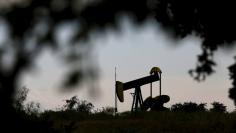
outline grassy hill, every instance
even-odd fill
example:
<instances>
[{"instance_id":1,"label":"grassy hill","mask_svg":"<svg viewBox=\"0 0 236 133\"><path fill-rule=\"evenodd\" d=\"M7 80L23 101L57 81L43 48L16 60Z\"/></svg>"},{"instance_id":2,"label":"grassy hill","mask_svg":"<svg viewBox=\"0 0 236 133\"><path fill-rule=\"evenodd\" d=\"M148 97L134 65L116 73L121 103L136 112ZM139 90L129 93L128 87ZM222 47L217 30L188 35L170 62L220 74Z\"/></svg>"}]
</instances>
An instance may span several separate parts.
<instances>
[{"instance_id":1,"label":"grassy hill","mask_svg":"<svg viewBox=\"0 0 236 133\"><path fill-rule=\"evenodd\" d=\"M87 132L96 133L142 133L151 133L155 132L162 133L173 133L177 132L182 133L236 133L236 113L224 113L202 112L189 113L177 112L142 112L134 114L126 113L122 113L117 116L113 116L108 114L100 113L87 115L83 114L69 112L63 115L59 113L51 112L47 119L52 122L52 128L57 132L61 132L66 133L70 132L75 133L89 133Z\"/></svg>"}]
</instances>

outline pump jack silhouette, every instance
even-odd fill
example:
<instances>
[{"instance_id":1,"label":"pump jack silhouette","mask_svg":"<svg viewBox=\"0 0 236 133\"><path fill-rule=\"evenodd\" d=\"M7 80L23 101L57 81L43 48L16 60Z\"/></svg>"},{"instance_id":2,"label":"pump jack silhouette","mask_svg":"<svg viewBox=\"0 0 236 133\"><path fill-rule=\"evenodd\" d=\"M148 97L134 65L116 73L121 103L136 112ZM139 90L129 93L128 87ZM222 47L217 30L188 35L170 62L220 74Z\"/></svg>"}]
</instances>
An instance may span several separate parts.
<instances>
[{"instance_id":1,"label":"pump jack silhouette","mask_svg":"<svg viewBox=\"0 0 236 133\"><path fill-rule=\"evenodd\" d=\"M140 110L142 111L146 111L149 109L157 111L161 111L167 109L162 105L170 100L170 97L167 95L161 95L161 76L162 72L160 68L158 67L153 67L150 72L150 75L145 77L140 78L138 79L123 83L119 81L116 81L116 94L120 102L124 102L124 99L123 92L130 89L134 88L133 99L132 105L131 112L136 112ZM150 83L150 96L143 101L141 89L142 84L143 85L147 84ZM160 81L160 86L159 90L160 92L159 96L152 98L152 82L156 82L154 81Z\"/></svg>"}]
</instances>

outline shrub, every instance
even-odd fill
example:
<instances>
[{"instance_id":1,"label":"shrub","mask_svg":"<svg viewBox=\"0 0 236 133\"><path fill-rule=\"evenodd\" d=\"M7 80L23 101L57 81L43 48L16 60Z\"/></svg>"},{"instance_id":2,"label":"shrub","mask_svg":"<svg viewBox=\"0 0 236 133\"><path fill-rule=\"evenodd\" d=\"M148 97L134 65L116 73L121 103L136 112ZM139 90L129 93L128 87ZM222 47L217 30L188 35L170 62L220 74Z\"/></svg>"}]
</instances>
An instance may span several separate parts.
<instances>
[{"instance_id":1,"label":"shrub","mask_svg":"<svg viewBox=\"0 0 236 133\"><path fill-rule=\"evenodd\" d=\"M66 100L66 104L63 106L65 110L68 110L66 111L70 110L73 111L71 110L84 113L91 113L94 107L95 106L91 103L85 100L80 100L76 97L78 96L74 96L68 100Z\"/></svg>"},{"instance_id":2,"label":"shrub","mask_svg":"<svg viewBox=\"0 0 236 133\"><path fill-rule=\"evenodd\" d=\"M24 87L21 88L17 90L15 95L14 100L13 106L14 106L16 110L21 111L25 110L24 109L24 103L27 97L29 90L28 88Z\"/></svg>"},{"instance_id":3,"label":"shrub","mask_svg":"<svg viewBox=\"0 0 236 133\"><path fill-rule=\"evenodd\" d=\"M204 107L206 107L206 103L196 104L198 103L188 102L183 103L185 104L178 103L171 106L171 111L176 112L202 112L208 110Z\"/></svg>"},{"instance_id":4,"label":"shrub","mask_svg":"<svg viewBox=\"0 0 236 133\"><path fill-rule=\"evenodd\" d=\"M113 107L107 106L109 107L102 107L102 110L99 112L111 115L114 114L115 110L115 108Z\"/></svg>"},{"instance_id":5,"label":"shrub","mask_svg":"<svg viewBox=\"0 0 236 133\"><path fill-rule=\"evenodd\" d=\"M222 103L216 102L212 102L214 103L210 103L212 104L212 108L209 110L212 112L216 112L225 113L226 111L226 106Z\"/></svg>"}]
</instances>

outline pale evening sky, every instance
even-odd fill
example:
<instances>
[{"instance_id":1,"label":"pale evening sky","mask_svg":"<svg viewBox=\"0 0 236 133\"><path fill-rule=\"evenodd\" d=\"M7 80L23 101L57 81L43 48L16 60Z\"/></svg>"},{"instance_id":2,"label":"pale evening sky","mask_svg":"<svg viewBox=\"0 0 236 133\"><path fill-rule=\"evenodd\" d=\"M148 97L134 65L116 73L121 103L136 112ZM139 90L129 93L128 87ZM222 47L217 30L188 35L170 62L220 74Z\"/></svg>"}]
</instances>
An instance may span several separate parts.
<instances>
[{"instance_id":1,"label":"pale evening sky","mask_svg":"<svg viewBox=\"0 0 236 133\"><path fill-rule=\"evenodd\" d=\"M30 91L27 99L40 103L44 109L54 109L63 105L65 100L75 95L80 99L88 100L94 104L96 108L99 108L107 106L114 106L114 70L117 66L117 80L124 82L139 78L148 75L150 70L154 66L159 66L162 70L162 93L170 96L170 102L165 106L169 107L175 103L192 101L193 102L202 103L207 103L209 108L212 101L218 101L224 103L231 112L234 108L233 101L228 98L228 90L231 86L231 81L229 79L227 66L228 66L234 62L233 57L235 50L227 51L220 50L216 54L216 60L218 64L216 68L216 73L209 77L205 82L199 83L193 80L188 73L188 70L195 67L197 59L197 55L201 53L200 45L201 39L193 36L189 36L181 40L174 40L169 38L167 33L163 31L160 27L153 25L152 21L147 22L143 27L135 27L128 19L124 19L121 24L122 30L117 33L109 30L103 35L91 35L95 37L89 43L93 45L91 53L95 64L98 64L99 78L97 82L99 91L99 95L93 98L90 95L87 83L75 91L63 93L59 91L58 86L62 79L61 75L67 70L58 57L54 56L50 51L46 51L39 59L36 64L37 70L29 73L22 79L21 86L29 87ZM118 111L130 110L131 106L132 98L130 94L133 90L124 92L124 103L118 103ZM142 89L144 99L149 95L149 84L141 87ZM158 95L159 82L155 82L153 88L154 90L153 95Z\"/></svg>"}]
</instances>

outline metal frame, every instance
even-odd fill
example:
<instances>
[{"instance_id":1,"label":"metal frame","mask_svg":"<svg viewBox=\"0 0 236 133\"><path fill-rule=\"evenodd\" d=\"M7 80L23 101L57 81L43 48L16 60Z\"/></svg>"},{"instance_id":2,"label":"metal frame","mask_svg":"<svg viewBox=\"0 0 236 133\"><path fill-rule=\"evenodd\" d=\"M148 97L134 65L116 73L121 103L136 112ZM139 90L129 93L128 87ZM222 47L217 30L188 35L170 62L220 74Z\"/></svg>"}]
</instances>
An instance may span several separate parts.
<instances>
[{"instance_id":1,"label":"metal frame","mask_svg":"<svg viewBox=\"0 0 236 133\"><path fill-rule=\"evenodd\" d=\"M133 94L133 100L132 105L131 112L136 112L140 109L141 111L141 107L143 104L143 100L140 86L139 86L135 88L135 92Z\"/></svg>"}]
</instances>

